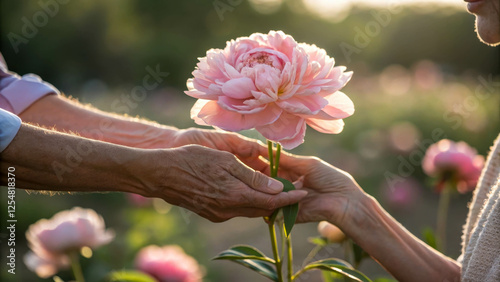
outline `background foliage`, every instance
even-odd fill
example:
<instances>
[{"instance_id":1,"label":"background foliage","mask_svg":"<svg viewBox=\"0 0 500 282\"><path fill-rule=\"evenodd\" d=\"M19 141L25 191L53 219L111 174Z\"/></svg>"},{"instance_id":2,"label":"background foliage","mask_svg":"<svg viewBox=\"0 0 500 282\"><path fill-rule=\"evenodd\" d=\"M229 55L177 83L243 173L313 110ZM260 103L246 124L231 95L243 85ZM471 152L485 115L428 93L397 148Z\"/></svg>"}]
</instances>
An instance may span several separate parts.
<instances>
[{"instance_id":1,"label":"background foliage","mask_svg":"<svg viewBox=\"0 0 500 282\"><path fill-rule=\"evenodd\" d=\"M366 191L379 199L386 208L412 232L418 237L425 226L434 226L437 197L418 164L435 132L442 132L441 137L466 141L485 156L500 128L499 48L488 47L478 41L473 30L473 17L461 9L449 6L427 5L397 7L399 12L391 12L391 6L356 6L343 16L321 17L307 9L300 0L287 0L271 12L267 9L260 11L267 1L131 1L72 1L59 5L59 11L15 52L9 39L9 33L22 34L24 18L32 22L34 14L43 9L37 1L2 1L0 6L1 32L1 51L11 70L20 74L36 73L65 93L104 110L111 111L113 102L123 94L127 95L135 85L141 85L147 66L157 67L170 74L159 87L149 92L145 100L123 112L183 128L195 126L189 118L189 110L195 100L183 94L185 84L197 61L210 48L224 48L226 40L272 29L293 35L297 41L315 44L325 49L341 65L345 65L356 74L344 90L356 104L356 114L347 119L344 132L339 135L324 135L309 130L304 144L296 149L295 153L318 156L352 174ZM35 278L20 261L26 251L25 230L38 219L50 217L58 211L76 206L93 208L105 218L106 224L117 232L117 239L110 245L96 252L93 259L83 261L89 281L98 281L110 269L131 268L134 255L140 247L150 244L178 244L206 267L206 281L257 281L258 275L224 262L211 262L210 258L233 243L252 244L263 250L269 250L265 224L259 219L235 219L216 225L179 208L157 203L155 208L135 208L120 194L80 194L51 196L18 191L17 196L17 268L16 281L31 281ZM465 219L470 195L455 195L450 210L448 255L455 258L460 254L461 227ZM296 262L305 256L312 247L305 238L316 235L316 224L305 224L296 227L294 235ZM372 278L389 275L375 263L362 264L361 270ZM405 201L394 200L394 185L401 185L409 195ZM342 48L346 43L360 51L347 56ZM338 256L342 251L331 248L318 256ZM356 44L360 30L368 39L364 47ZM217 2L222 2L231 8L222 13L213 6ZM477 92L483 78L489 82L486 92ZM377 21L377 16L389 15L384 25ZM368 34L365 28L372 28L378 23L379 31ZM6 212L5 201L1 200L0 207L2 217ZM12 278L3 271L0 275L2 282ZM259 137L253 132L245 132L248 136Z\"/></svg>"}]
</instances>

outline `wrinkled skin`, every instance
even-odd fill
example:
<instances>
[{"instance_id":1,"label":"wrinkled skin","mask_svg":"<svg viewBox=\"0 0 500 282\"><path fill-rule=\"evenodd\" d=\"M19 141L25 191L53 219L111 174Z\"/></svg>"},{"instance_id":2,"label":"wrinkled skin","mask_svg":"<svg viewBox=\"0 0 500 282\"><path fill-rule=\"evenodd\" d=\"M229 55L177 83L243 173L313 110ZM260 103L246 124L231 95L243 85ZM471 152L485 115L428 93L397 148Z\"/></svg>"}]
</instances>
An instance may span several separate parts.
<instances>
[{"instance_id":1,"label":"wrinkled skin","mask_svg":"<svg viewBox=\"0 0 500 282\"><path fill-rule=\"evenodd\" d=\"M268 216L277 208L297 202L306 195L305 191L282 192L282 184L276 181L275 185L269 185L269 178L262 173L254 170L242 164L235 156L228 152L223 152L197 145L190 145L166 151L160 150L152 152L144 161L156 168L140 179L150 191L144 196L161 198L172 204L186 208L214 222L221 222L237 216L255 217ZM164 159L170 160L166 165Z\"/></svg>"}]
</instances>

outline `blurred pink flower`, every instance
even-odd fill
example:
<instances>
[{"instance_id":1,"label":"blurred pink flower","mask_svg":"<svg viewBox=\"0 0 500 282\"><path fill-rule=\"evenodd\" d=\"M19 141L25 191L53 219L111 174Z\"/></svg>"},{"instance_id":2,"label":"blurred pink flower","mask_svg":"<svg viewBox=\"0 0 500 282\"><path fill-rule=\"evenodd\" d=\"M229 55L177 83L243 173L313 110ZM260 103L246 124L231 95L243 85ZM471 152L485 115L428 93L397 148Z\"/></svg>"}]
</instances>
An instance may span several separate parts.
<instances>
[{"instance_id":1,"label":"blurred pink flower","mask_svg":"<svg viewBox=\"0 0 500 282\"><path fill-rule=\"evenodd\" d=\"M152 201L152 198L148 198L137 194L131 193L127 193L127 198L131 204L137 207L143 207L151 205Z\"/></svg>"},{"instance_id":2,"label":"blurred pink flower","mask_svg":"<svg viewBox=\"0 0 500 282\"><path fill-rule=\"evenodd\" d=\"M292 149L304 142L306 124L323 133L341 133L344 123L342 119L354 114L354 106L351 100L343 93L339 91L351 78L353 72L345 72L345 67L334 67L335 60L328 56L324 50L316 46L297 42L290 36L280 31L270 31L267 35L259 33L229 41L224 49L211 49L207 51L206 57L200 58L192 78L188 79L186 95L199 99L191 109L191 116L198 125L209 125L229 131L238 131L254 128L269 140L280 142L285 149Z\"/></svg>"},{"instance_id":3,"label":"blurred pink flower","mask_svg":"<svg viewBox=\"0 0 500 282\"><path fill-rule=\"evenodd\" d=\"M113 231L105 230L104 219L93 210L76 207L70 210L59 212L50 219L43 219L31 225L26 232L26 237L33 253L28 253L25 257L25 262L30 269L38 274L42 277L47 277L53 275L60 268L69 264L68 253L78 251L83 247L96 248L111 241L114 237Z\"/></svg>"},{"instance_id":4,"label":"blurred pink flower","mask_svg":"<svg viewBox=\"0 0 500 282\"><path fill-rule=\"evenodd\" d=\"M318 231L320 235L328 240L329 242L334 243L339 243L343 242L346 238L345 234L336 226L326 221L321 221L318 225Z\"/></svg>"},{"instance_id":5,"label":"blurred pink flower","mask_svg":"<svg viewBox=\"0 0 500 282\"><path fill-rule=\"evenodd\" d=\"M477 151L464 142L454 142L447 139L443 139L428 148L423 161L423 170L430 176L438 177L439 181L436 188L440 192L444 187L446 182L450 182L457 185L457 190L461 193L472 191L475 187L480 176L484 163L484 157L477 154Z\"/></svg>"},{"instance_id":6,"label":"blurred pink flower","mask_svg":"<svg viewBox=\"0 0 500 282\"><path fill-rule=\"evenodd\" d=\"M412 208L420 198L420 186L419 182L412 178L405 178L400 181L396 181L387 186L383 187L382 194L385 202L392 208L408 210Z\"/></svg>"},{"instance_id":7,"label":"blurred pink flower","mask_svg":"<svg viewBox=\"0 0 500 282\"><path fill-rule=\"evenodd\" d=\"M161 247L154 245L150 245L140 250L135 260L135 265L137 269L146 273L156 278L160 282L193 282L202 281L202 271L195 259L185 253L179 246L173 245L169 245Z\"/></svg>"},{"instance_id":8,"label":"blurred pink flower","mask_svg":"<svg viewBox=\"0 0 500 282\"><path fill-rule=\"evenodd\" d=\"M37 274L40 278L46 278L50 277L54 275L61 269L66 269L69 267L70 263L68 256L64 255L53 255L49 256L45 255L42 258L33 252L28 252L24 257L24 262L29 269Z\"/></svg>"}]
</instances>

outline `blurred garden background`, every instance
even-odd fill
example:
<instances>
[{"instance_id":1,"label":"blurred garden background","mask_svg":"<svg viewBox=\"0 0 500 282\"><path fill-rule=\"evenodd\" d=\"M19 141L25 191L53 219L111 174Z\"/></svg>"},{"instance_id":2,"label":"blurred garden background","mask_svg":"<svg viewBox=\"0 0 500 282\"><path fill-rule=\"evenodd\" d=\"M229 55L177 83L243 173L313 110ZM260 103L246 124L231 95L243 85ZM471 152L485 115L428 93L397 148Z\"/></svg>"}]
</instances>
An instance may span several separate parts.
<instances>
[{"instance_id":1,"label":"blurred garden background","mask_svg":"<svg viewBox=\"0 0 500 282\"><path fill-rule=\"evenodd\" d=\"M10 70L20 74L36 73L65 93L102 110L137 116L182 128L195 127L188 114L195 101L183 93L197 61L209 48L224 48L226 40L270 30L282 30L299 41L318 45L355 75L343 90L355 103L356 113L345 120L345 129L340 135L325 135L309 129L304 143L292 152L299 154L317 156L350 173L368 193L376 197L393 216L419 238L426 227L435 228L438 196L433 190L432 183L423 173L420 162L427 147L442 138L467 142L485 156L500 130L500 47L489 47L479 42L474 31L474 17L465 11L465 4L460 1L432 1L420 3L402 1L229 0L141 1L137 0L81 1L44 0L40 1L2 1L0 5L1 41L0 49ZM15 276L6 272L5 256L2 250L0 281L37 281L37 277L26 269L21 259L27 249L24 233L29 225L42 218L48 218L57 212L76 206L94 209L105 218L106 226L116 231L116 240L94 252L93 257L82 261L87 281L102 281L109 270L132 269L134 256L140 248L150 244L177 244L205 268L205 281L265 281L258 274L229 262L209 260L216 254L234 244L250 244L271 254L266 225L262 219L238 218L215 224L182 209L157 200L138 207L124 195L115 193L45 195L18 190L16 195L17 231L17 267ZM461 228L465 221L470 194L452 196L448 224L448 243L446 254L456 259L460 254ZM123 102L122 97L129 95L148 73L147 68L158 69L170 75L140 101ZM300 262L313 247L306 239L317 235L316 223L297 225L294 230L295 262ZM391 276L373 261L364 261L360 269L372 279ZM332 255L342 257L342 249L333 246L318 254L318 258ZM3 226L6 213L6 189L2 189L0 207ZM7 231L3 228L1 246L4 251ZM66 281L72 278L69 273L61 272L60 277ZM249 131L244 135L259 138L255 132ZM320 278L312 275L307 282Z\"/></svg>"}]
</instances>

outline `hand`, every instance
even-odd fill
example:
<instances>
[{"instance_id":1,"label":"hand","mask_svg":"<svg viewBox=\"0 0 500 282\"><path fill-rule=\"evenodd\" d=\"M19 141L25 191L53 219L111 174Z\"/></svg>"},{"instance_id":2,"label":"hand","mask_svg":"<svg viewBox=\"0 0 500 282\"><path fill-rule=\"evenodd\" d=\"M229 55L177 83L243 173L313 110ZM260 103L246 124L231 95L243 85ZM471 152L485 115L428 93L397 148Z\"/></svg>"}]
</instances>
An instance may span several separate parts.
<instances>
[{"instance_id":1,"label":"hand","mask_svg":"<svg viewBox=\"0 0 500 282\"><path fill-rule=\"evenodd\" d=\"M315 157L306 157L298 156L287 153L282 153L280 160L280 176L295 182L299 189L308 191L307 197L300 201L299 213L297 221L300 222L321 221L326 220L342 228L345 214L350 213L349 208L353 206L351 203L362 198L365 194L350 174L335 167Z\"/></svg>"},{"instance_id":2,"label":"hand","mask_svg":"<svg viewBox=\"0 0 500 282\"><path fill-rule=\"evenodd\" d=\"M281 183L249 168L242 163L233 155L227 152L219 151L196 145L190 145L168 150L146 150L147 157L143 158L141 166L143 170L150 173L140 176L139 183L147 187L147 191L134 191L148 197L159 197L172 204L186 208L214 222L221 222L236 216L254 217L269 216L277 208L297 202L307 194L305 191L282 192L283 187Z\"/></svg>"},{"instance_id":3,"label":"hand","mask_svg":"<svg viewBox=\"0 0 500 282\"><path fill-rule=\"evenodd\" d=\"M210 130L194 128L188 128L190 129L179 130L175 133L172 147L177 147L186 145L195 144L223 151L229 152L237 156L241 161L255 170L259 171L263 171L267 169L269 165L267 162L259 158L262 152L267 153L267 147L256 140L245 137L239 134L214 130Z\"/></svg>"}]
</instances>

